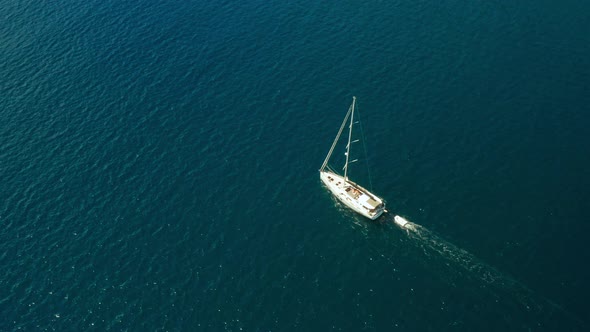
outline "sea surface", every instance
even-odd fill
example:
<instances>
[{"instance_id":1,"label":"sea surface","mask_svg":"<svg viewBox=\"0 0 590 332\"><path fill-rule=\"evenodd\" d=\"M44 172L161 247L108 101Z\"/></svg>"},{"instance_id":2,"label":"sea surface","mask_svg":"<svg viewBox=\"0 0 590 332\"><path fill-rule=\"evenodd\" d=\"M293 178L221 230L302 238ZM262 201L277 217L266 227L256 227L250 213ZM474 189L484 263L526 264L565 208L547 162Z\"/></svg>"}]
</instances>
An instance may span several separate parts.
<instances>
[{"instance_id":1,"label":"sea surface","mask_svg":"<svg viewBox=\"0 0 590 332\"><path fill-rule=\"evenodd\" d=\"M71 0L58 1L0 0L0 331L590 331L590 21L590 3L585 0L546 1L368 0L323 1ZM390 213L372 222L343 207L320 183L318 171L351 101L356 96L365 140L351 152L363 152L350 177L385 198ZM409 219L414 227L402 230L391 222L396 213Z\"/></svg>"}]
</instances>

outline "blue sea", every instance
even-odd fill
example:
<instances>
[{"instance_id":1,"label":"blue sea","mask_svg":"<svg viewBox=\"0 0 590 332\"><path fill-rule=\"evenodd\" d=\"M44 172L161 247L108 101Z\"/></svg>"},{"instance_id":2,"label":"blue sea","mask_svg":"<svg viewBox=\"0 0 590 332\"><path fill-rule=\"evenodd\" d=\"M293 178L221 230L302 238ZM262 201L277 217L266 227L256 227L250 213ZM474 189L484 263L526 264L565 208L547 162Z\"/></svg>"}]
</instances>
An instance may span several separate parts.
<instances>
[{"instance_id":1,"label":"blue sea","mask_svg":"<svg viewBox=\"0 0 590 332\"><path fill-rule=\"evenodd\" d=\"M282 1L112 0L60 1L0 0L0 331L590 331L590 134L590 4L586 0L540 1L424 1L408 0ZM389 213L371 222L338 203L320 182L318 171L354 95L357 99L366 152L355 166L371 170L365 177L351 170L351 177L386 200ZM415 227L403 230L391 222L395 213L406 217Z\"/></svg>"}]
</instances>

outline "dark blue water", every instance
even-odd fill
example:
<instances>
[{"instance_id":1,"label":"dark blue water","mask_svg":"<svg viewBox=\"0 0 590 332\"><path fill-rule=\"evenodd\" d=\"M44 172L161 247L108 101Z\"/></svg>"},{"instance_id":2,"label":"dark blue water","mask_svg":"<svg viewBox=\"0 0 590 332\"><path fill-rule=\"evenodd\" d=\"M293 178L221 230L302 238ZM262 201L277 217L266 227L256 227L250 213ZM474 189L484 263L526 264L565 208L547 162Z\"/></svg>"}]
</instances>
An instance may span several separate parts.
<instances>
[{"instance_id":1,"label":"dark blue water","mask_svg":"<svg viewBox=\"0 0 590 332\"><path fill-rule=\"evenodd\" d=\"M587 1L351 1L339 2L317 1L55 1L0 1L0 330L109 331L361 331L489 330L580 331L590 328L589 281L590 185L590 9ZM387 200L389 209L421 225L419 233L406 232L391 224L391 214L373 223L345 209L321 186L317 172L354 94L358 97L374 191Z\"/></svg>"}]
</instances>

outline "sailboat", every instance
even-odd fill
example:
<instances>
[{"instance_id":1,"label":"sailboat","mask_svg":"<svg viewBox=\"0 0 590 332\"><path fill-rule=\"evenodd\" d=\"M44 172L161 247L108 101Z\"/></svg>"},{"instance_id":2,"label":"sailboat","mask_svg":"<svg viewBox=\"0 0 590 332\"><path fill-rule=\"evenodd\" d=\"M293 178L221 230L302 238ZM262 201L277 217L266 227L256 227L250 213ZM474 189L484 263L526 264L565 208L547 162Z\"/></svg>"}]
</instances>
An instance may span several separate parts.
<instances>
[{"instance_id":1,"label":"sailboat","mask_svg":"<svg viewBox=\"0 0 590 332\"><path fill-rule=\"evenodd\" d=\"M357 160L350 160L351 144L359 140L351 141L354 121L356 97L353 97L352 103L344 119L336 137L320 169L320 178L334 196L347 206L358 213L370 219L375 220L385 211L385 205L382 199L356 183L350 180L349 175L349 165ZM331 156L349 119L348 142L346 146L346 160L343 169L345 175L340 175L328 165Z\"/></svg>"}]
</instances>

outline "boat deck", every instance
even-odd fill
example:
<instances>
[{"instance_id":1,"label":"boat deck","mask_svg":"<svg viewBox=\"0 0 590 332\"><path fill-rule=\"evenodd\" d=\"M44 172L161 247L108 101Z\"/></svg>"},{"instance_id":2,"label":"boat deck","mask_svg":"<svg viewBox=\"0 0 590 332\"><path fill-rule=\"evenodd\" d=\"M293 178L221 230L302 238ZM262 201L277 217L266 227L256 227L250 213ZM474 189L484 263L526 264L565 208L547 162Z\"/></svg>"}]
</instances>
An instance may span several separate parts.
<instances>
[{"instance_id":1,"label":"boat deck","mask_svg":"<svg viewBox=\"0 0 590 332\"><path fill-rule=\"evenodd\" d=\"M346 181L339 175L330 172L325 174L326 184L330 187L336 187L332 190L337 197L345 202L344 197L348 197L348 200L355 203L357 211L363 214L367 214L368 217L372 218L381 214L384 207L384 205L380 199L376 197L367 190L350 181Z\"/></svg>"}]
</instances>

